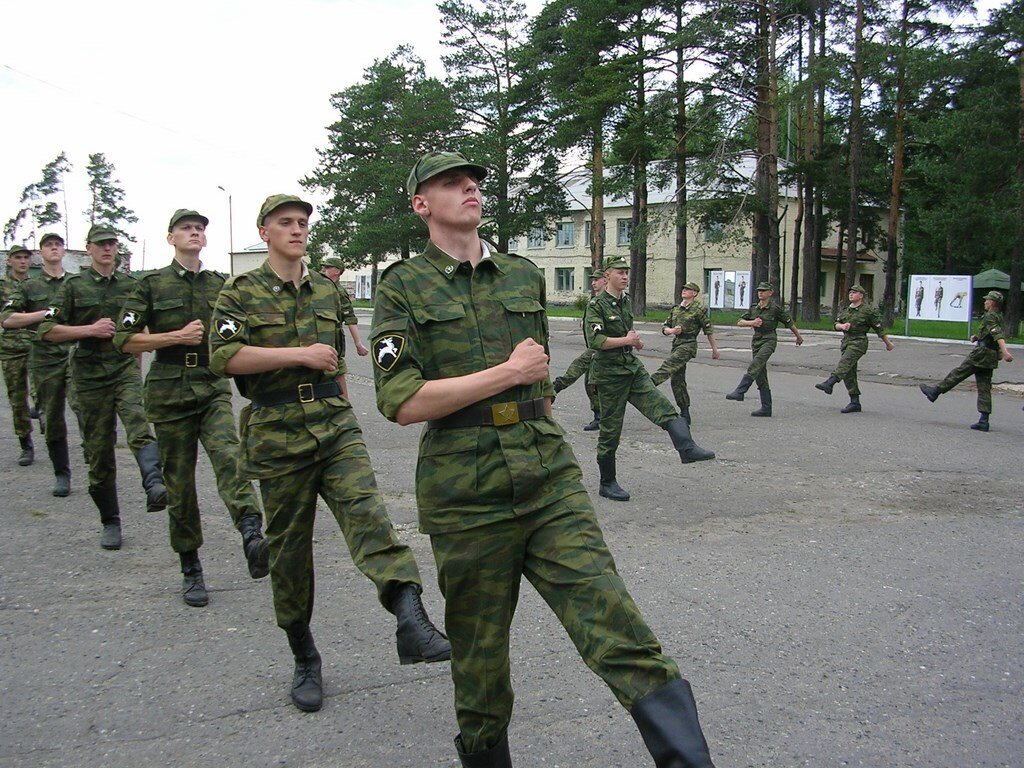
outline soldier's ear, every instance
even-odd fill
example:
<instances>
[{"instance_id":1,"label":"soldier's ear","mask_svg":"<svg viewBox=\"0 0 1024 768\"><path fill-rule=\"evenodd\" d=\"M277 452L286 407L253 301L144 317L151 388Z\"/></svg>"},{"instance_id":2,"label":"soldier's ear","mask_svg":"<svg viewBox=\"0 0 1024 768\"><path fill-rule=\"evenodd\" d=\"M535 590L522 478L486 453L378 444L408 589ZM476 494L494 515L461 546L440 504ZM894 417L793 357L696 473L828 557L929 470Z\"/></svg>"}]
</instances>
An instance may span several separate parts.
<instances>
[{"instance_id":1,"label":"soldier's ear","mask_svg":"<svg viewBox=\"0 0 1024 768\"><path fill-rule=\"evenodd\" d=\"M412 206L413 212L423 218L429 215L429 207L426 201L422 195L417 194L412 197Z\"/></svg>"},{"instance_id":2,"label":"soldier's ear","mask_svg":"<svg viewBox=\"0 0 1024 768\"><path fill-rule=\"evenodd\" d=\"M265 242L269 243L269 238L265 227L261 225L259 228L259 232L261 240Z\"/></svg>"},{"instance_id":3,"label":"soldier's ear","mask_svg":"<svg viewBox=\"0 0 1024 768\"><path fill-rule=\"evenodd\" d=\"M169 245L173 242L172 238L173 236L171 232L168 232L167 237L167 242Z\"/></svg>"}]
</instances>

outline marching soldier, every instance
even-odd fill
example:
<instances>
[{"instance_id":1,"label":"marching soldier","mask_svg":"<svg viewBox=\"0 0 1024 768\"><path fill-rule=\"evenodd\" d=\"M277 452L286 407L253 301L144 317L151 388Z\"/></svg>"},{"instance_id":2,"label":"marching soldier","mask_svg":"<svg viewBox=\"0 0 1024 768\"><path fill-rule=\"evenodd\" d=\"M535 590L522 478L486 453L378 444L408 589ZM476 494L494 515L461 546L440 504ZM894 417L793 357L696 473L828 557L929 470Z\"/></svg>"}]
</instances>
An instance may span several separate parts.
<instances>
[{"instance_id":1,"label":"marching soldier","mask_svg":"<svg viewBox=\"0 0 1024 768\"><path fill-rule=\"evenodd\" d=\"M136 283L135 278L114 268L118 247L118 233L106 224L96 224L89 229L86 248L91 258L91 265L81 273L66 278L53 305L47 309L37 331L37 337L49 342L77 342L72 364L72 382L78 402L83 425L84 446L89 466L89 492L99 511L102 524L101 547L113 550L120 549L122 542L121 523L116 483L115 418L120 418L139 467L147 499L147 512L166 509L167 497L156 443L143 414L141 377L136 357L119 353L112 342L121 305Z\"/></svg>"},{"instance_id":2,"label":"marching soldier","mask_svg":"<svg viewBox=\"0 0 1024 768\"><path fill-rule=\"evenodd\" d=\"M241 435L247 476L258 479L267 520L266 534L270 551L270 573L277 623L286 633L296 661L290 697L301 711L316 711L322 707L321 659L309 628L313 609L313 533L317 496L323 497L338 522L357 567L375 583L381 604L398 618L397 643L401 664L444 661L450 657L450 644L430 621L422 603L420 574L410 549L399 542L382 501L359 426L339 382L345 371L345 361L338 354L342 320L340 294L328 279L307 269L304 262L312 205L292 195L273 195L262 204L257 220L260 236L268 246L268 257L261 267L229 279L216 302L210 339L212 371L234 377L241 393L252 401L241 413Z\"/></svg>"},{"instance_id":3,"label":"marching soldier","mask_svg":"<svg viewBox=\"0 0 1024 768\"><path fill-rule=\"evenodd\" d=\"M470 768L511 768L507 729L513 706L509 656L509 631L524 574L560 619L587 664L601 676L634 718L657 764L713 768L690 688L644 621L616 570L582 482L582 474L558 424L550 418L551 385L548 379L548 336L543 275L531 262L518 256L493 252L478 236L482 200L477 184L487 171L459 153L437 152L423 156L411 170L407 186L413 209L426 223L431 238L423 254L390 266L379 278L371 336L378 407L388 419L403 425L426 422L419 446L416 486L421 531L430 535L446 605L446 626L452 639L452 669L459 734L454 742L463 766Z\"/></svg>"},{"instance_id":4,"label":"marching soldier","mask_svg":"<svg viewBox=\"0 0 1024 768\"><path fill-rule=\"evenodd\" d=\"M261 531L262 518L251 481L242 480L239 463L241 458L232 409L230 383L210 372L208 339L212 308L227 276L205 268L199 256L206 243L207 218L194 210L178 209L170 218L167 240L174 249L174 258L168 266L142 274L124 303L114 338L114 347L127 354L155 351L145 382L144 401L147 419L153 424L167 486L170 544L181 560L184 602L191 606L206 606L208 597L198 552L203 540L195 477L198 446L201 441L213 467L220 496L241 536L251 578L262 578L268 574L268 550Z\"/></svg>"},{"instance_id":5,"label":"marching soldier","mask_svg":"<svg viewBox=\"0 0 1024 768\"><path fill-rule=\"evenodd\" d=\"M358 321L350 296L345 288L340 282L340 277L344 269L344 264L339 257L327 257L321 260L321 273L335 283L340 294L343 317L343 321L351 336L359 356L366 356L370 350L363 344L357 327ZM344 337L341 336L341 353L343 357L345 350Z\"/></svg>"},{"instance_id":6,"label":"marching soldier","mask_svg":"<svg viewBox=\"0 0 1024 768\"><path fill-rule=\"evenodd\" d=\"M1000 311L1004 299L999 291L991 291L984 296L985 313L977 333L970 338L977 345L959 366L951 371L938 385L919 385L922 392L932 403L973 373L977 386L977 406L980 419L970 428L988 433L990 427L989 418L992 411L991 385L994 370L998 367L1000 356L1007 363L1012 362L1014 358L1007 348L1002 329L1003 320Z\"/></svg>"},{"instance_id":7,"label":"marching soldier","mask_svg":"<svg viewBox=\"0 0 1024 768\"><path fill-rule=\"evenodd\" d=\"M712 359L719 360L719 351L707 308L694 302L701 289L695 282L687 282L681 291L681 303L672 309L662 328L662 334L674 336L671 354L651 377L654 385L658 386L667 379L671 380L672 391L682 417L691 424L690 406L691 402L686 382L686 365L697 353L697 337L699 332L704 331L712 350Z\"/></svg>"},{"instance_id":8,"label":"marching soldier","mask_svg":"<svg viewBox=\"0 0 1024 768\"><path fill-rule=\"evenodd\" d=\"M756 381L762 406L750 414L756 417L772 417L772 397L767 374L768 361L777 347L777 327L781 325L788 328L795 336L797 347L803 344L803 338L789 314L779 305L772 301L773 291L771 284L767 282L760 282L757 287L758 301L737 321L740 327L750 327L754 329L751 345L753 354L751 363L734 391L726 395L726 399L738 401L742 401L748 389Z\"/></svg>"},{"instance_id":9,"label":"marching soldier","mask_svg":"<svg viewBox=\"0 0 1024 768\"><path fill-rule=\"evenodd\" d=\"M598 431L600 422L600 411L597 398L597 393L592 381L591 372L591 365L596 352L588 347L584 352L573 361L562 375L555 378L553 382L554 390L556 394L574 384L580 377L584 375L585 387L588 396L593 417L592 421L583 427L583 431ZM593 294L597 294L604 290L607 281L603 272L594 271L591 276L591 285Z\"/></svg>"},{"instance_id":10,"label":"marching soldier","mask_svg":"<svg viewBox=\"0 0 1024 768\"><path fill-rule=\"evenodd\" d=\"M30 466L34 461L34 446L31 435L32 431L29 401L28 356L33 334L28 329L6 328L0 334L0 362L11 408L15 433L19 440L21 451L18 460L19 466ZM21 244L10 247L7 258L8 277L0 283L0 307L7 311L12 305L12 298L18 289L28 278L28 272L31 262L31 251Z\"/></svg>"},{"instance_id":11,"label":"marching soldier","mask_svg":"<svg viewBox=\"0 0 1024 768\"><path fill-rule=\"evenodd\" d=\"M825 381L815 385L817 389L831 395L835 384L843 380L850 397L850 403L841 409L841 414L861 412L860 391L857 376L858 361L866 353L868 346L867 332L872 329L883 342L887 351L892 351L894 346L885 333L882 324L881 313L876 309L863 304L865 292L860 285L856 284L850 287L848 307L840 312L834 322L834 329L844 333L841 345L841 357L838 366Z\"/></svg>"}]
</instances>

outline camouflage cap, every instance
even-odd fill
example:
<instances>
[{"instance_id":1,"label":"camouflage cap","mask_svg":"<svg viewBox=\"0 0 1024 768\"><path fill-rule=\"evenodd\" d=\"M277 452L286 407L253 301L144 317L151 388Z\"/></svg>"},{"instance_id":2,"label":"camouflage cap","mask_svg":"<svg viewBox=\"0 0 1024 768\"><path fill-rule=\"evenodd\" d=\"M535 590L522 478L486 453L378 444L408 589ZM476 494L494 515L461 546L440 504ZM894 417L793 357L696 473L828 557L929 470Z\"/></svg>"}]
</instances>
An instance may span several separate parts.
<instances>
[{"instance_id":1,"label":"camouflage cap","mask_svg":"<svg viewBox=\"0 0 1024 768\"><path fill-rule=\"evenodd\" d=\"M996 302L1001 305L1002 305L1004 299L1001 293L993 290L986 293L983 297L984 300L991 300Z\"/></svg>"},{"instance_id":2,"label":"camouflage cap","mask_svg":"<svg viewBox=\"0 0 1024 768\"><path fill-rule=\"evenodd\" d=\"M592 280L605 279L605 273L599 270L594 270L590 276L591 281Z\"/></svg>"},{"instance_id":3,"label":"camouflage cap","mask_svg":"<svg viewBox=\"0 0 1024 768\"><path fill-rule=\"evenodd\" d=\"M63 244L65 243L64 238L60 235L56 233L50 232L51 233L46 233L41 237L39 241L39 245L41 246L51 239L55 239L59 241Z\"/></svg>"},{"instance_id":4,"label":"camouflage cap","mask_svg":"<svg viewBox=\"0 0 1024 768\"><path fill-rule=\"evenodd\" d=\"M337 268L343 271L345 267L344 264L340 258L331 256L321 259L320 264L321 268L326 267L332 267Z\"/></svg>"},{"instance_id":5,"label":"camouflage cap","mask_svg":"<svg viewBox=\"0 0 1024 768\"><path fill-rule=\"evenodd\" d=\"M209 223L209 219L196 211L191 209L182 209L175 210L171 217L168 226L169 233L179 221L187 218L200 220L205 228Z\"/></svg>"},{"instance_id":6,"label":"camouflage cap","mask_svg":"<svg viewBox=\"0 0 1024 768\"><path fill-rule=\"evenodd\" d=\"M761 281L757 286L756 291L774 291L772 284L766 281Z\"/></svg>"},{"instance_id":7,"label":"camouflage cap","mask_svg":"<svg viewBox=\"0 0 1024 768\"><path fill-rule=\"evenodd\" d=\"M866 293L865 289L859 284L854 284L849 288L849 292L857 292L861 294L861 295L865 295Z\"/></svg>"},{"instance_id":8,"label":"camouflage cap","mask_svg":"<svg viewBox=\"0 0 1024 768\"><path fill-rule=\"evenodd\" d=\"M605 271L613 269L630 269L629 263L623 256L616 256L606 261L604 265Z\"/></svg>"},{"instance_id":9,"label":"camouflage cap","mask_svg":"<svg viewBox=\"0 0 1024 768\"><path fill-rule=\"evenodd\" d=\"M683 289L687 289L699 293L701 289L695 282L690 281L686 283L683 287Z\"/></svg>"},{"instance_id":10,"label":"camouflage cap","mask_svg":"<svg viewBox=\"0 0 1024 768\"><path fill-rule=\"evenodd\" d=\"M409 173L407 181L407 189L410 199L415 195L421 183L443 172L456 168L466 167L473 173L479 182L487 176L488 171L486 167L472 162L467 156L460 152L448 152L438 151L428 153L420 157Z\"/></svg>"},{"instance_id":11,"label":"camouflage cap","mask_svg":"<svg viewBox=\"0 0 1024 768\"><path fill-rule=\"evenodd\" d=\"M31 254L30 249L20 244L12 245L8 251L8 259L18 254L22 253Z\"/></svg>"},{"instance_id":12,"label":"camouflage cap","mask_svg":"<svg viewBox=\"0 0 1024 768\"><path fill-rule=\"evenodd\" d=\"M113 229L109 224L94 224L88 232L86 243L90 244L103 242L111 240L117 240L119 236L118 232Z\"/></svg>"},{"instance_id":13,"label":"camouflage cap","mask_svg":"<svg viewBox=\"0 0 1024 768\"><path fill-rule=\"evenodd\" d=\"M296 196L285 194L276 194L268 197L261 206L257 221L257 227L263 226L266 217L275 210L287 204L294 204L305 210L307 215L312 215L313 209L312 205Z\"/></svg>"}]
</instances>

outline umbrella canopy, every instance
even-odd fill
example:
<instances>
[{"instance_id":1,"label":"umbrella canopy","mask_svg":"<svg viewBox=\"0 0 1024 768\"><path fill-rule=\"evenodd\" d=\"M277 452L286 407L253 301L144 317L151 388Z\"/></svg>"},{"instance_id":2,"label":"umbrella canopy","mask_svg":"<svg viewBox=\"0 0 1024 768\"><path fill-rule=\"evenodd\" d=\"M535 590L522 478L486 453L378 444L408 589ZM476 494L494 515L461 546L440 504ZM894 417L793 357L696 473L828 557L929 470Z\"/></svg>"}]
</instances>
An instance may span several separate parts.
<instances>
[{"instance_id":1,"label":"umbrella canopy","mask_svg":"<svg viewBox=\"0 0 1024 768\"><path fill-rule=\"evenodd\" d=\"M976 289L997 289L1008 290L1009 286L1009 274L996 269L988 269L974 276L973 281L973 287Z\"/></svg>"}]
</instances>

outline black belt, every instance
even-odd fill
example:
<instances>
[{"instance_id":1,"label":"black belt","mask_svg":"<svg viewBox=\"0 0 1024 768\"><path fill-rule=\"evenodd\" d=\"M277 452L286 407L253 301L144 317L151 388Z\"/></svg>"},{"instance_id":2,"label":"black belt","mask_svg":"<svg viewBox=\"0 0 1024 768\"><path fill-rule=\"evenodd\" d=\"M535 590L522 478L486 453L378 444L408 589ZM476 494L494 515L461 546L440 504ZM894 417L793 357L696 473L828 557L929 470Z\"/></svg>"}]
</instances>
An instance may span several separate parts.
<instances>
[{"instance_id":1,"label":"black belt","mask_svg":"<svg viewBox=\"0 0 1024 768\"><path fill-rule=\"evenodd\" d=\"M689 337L685 337L679 336L681 337L677 337L678 342L682 343L697 342L697 336Z\"/></svg>"},{"instance_id":2,"label":"black belt","mask_svg":"<svg viewBox=\"0 0 1024 768\"><path fill-rule=\"evenodd\" d=\"M297 402L306 403L325 398L340 395L341 391L337 382L333 380L316 384L305 383L298 385L294 388L266 393L260 396L251 398L252 408L257 408Z\"/></svg>"},{"instance_id":3,"label":"black belt","mask_svg":"<svg viewBox=\"0 0 1024 768\"><path fill-rule=\"evenodd\" d=\"M846 336L849 339L867 339L867 334L853 334L847 333Z\"/></svg>"},{"instance_id":4,"label":"black belt","mask_svg":"<svg viewBox=\"0 0 1024 768\"><path fill-rule=\"evenodd\" d=\"M88 350L99 351L113 351L114 349L113 342L109 339L101 339L87 338L85 339L80 339L76 342L79 348Z\"/></svg>"},{"instance_id":5,"label":"black belt","mask_svg":"<svg viewBox=\"0 0 1024 768\"><path fill-rule=\"evenodd\" d=\"M488 406L472 405L454 412L445 417L427 422L428 429L444 429L479 426L506 426L525 420L545 418L547 414L545 398L538 398L529 401L500 403Z\"/></svg>"},{"instance_id":6,"label":"black belt","mask_svg":"<svg viewBox=\"0 0 1024 768\"><path fill-rule=\"evenodd\" d=\"M208 367L210 363L209 350L197 351L189 351L187 347L179 346L164 347L155 351L155 362L178 365L189 368L200 367Z\"/></svg>"}]
</instances>

